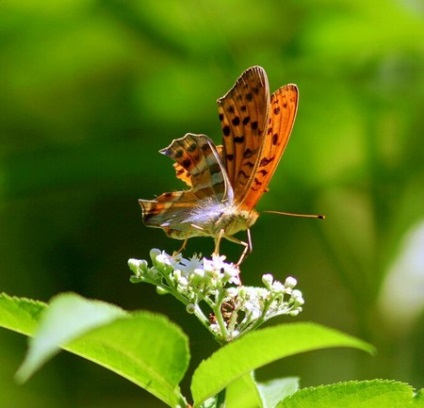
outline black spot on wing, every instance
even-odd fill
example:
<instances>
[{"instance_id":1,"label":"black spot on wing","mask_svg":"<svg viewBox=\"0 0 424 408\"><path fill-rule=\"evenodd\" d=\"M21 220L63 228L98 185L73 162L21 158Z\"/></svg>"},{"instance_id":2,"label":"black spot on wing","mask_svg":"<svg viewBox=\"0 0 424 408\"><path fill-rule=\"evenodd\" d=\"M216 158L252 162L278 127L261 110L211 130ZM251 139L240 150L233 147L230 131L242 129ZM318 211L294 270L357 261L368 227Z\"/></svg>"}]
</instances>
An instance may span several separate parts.
<instances>
[{"instance_id":1,"label":"black spot on wing","mask_svg":"<svg viewBox=\"0 0 424 408\"><path fill-rule=\"evenodd\" d=\"M267 165L273 161L275 157L274 155L273 157L269 158L264 157L260 162L259 165L259 167L263 167Z\"/></svg>"},{"instance_id":2,"label":"black spot on wing","mask_svg":"<svg viewBox=\"0 0 424 408\"><path fill-rule=\"evenodd\" d=\"M187 151L191 153L194 152L197 148L197 144L193 142L194 143L189 144L188 148L187 146Z\"/></svg>"},{"instance_id":3,"label":"black spot on wing","mask_svg":"<svg viewBox=\"0 0 424 408\"><path fill-rule=\"evenodd\" d=\"M256 186L261 186L262 185L262 181L261 183L255 176L254 181L254 182Z\"/></svg>"},{"instance_id":4,"label":"black spot on wing","mask_svg":"<svg viewBox=\"0 0 424 408\"><path fill-rule=\"evenodd\" d=\"M247 148L243 153L243 157L245 158L249 158L252 157L253 153L253 151L251 149Z\"/></svg>"},{"instance_id":5,"label":"black spot on wing","mask_svg":"<svg viewBox=\"0 0 424 408\"><path fill-rule=\"evenodd\" d=\"M154 211L152 211L149 213L144 213L144 209L143 208L144 221L145 223L149 223L147 222L155 215L157 215L152 212Z\"/></svg>"},{"instance_id":6,"label":"black spot on wing","mask_svg":"<svg viewBox=\"0 0 424 408\"><path fill-rule=\"evenodd\" d=\"M220 172L221 170L220 165L218 163L214 163L214 164L209 166L209 171L211 174L215 174Z\"/></svg>"},{"instance_id":7,"label":"black spot on wing","mask_svg":"<svg viewBox=\"0 0 424 408\"><path fill-rule=\"evenodd\" d=\"M243 170L239 170L238 175L239 177L242 176L246 179L250 178L248 177L250 176L246 174Z\"/></svg>"}]
</instances>

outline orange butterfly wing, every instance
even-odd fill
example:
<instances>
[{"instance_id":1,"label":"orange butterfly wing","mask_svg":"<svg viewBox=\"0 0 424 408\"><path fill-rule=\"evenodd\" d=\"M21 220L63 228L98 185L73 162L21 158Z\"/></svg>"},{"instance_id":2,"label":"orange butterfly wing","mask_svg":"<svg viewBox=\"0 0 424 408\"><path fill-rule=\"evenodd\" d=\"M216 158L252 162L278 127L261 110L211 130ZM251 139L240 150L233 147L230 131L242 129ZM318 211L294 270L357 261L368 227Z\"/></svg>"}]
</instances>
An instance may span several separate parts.
<instances>
[{"instance_id":1,"label":"orange butterfly wing","mask_svg":"<svg viewBox=\"0 0 424 408\"><path fill-rule=\"evenodd\" d=\"M275 91L271 97L269 116L268 120L269 122L267 129L263 137L260 153L245 193L241 200L241 207L247 209L253 209L267 188L288 143L294 123L297 111L299 93L297 86L293 84L288 84Z\"/></svg>"},{"instance_id":2,"label":"orange butterfly wing","mask_svg":"<svg viewBox=\"0 0 424 408\"><path fill-rule=\"evenodd\" d=\"M234 190L234 201L242 209L253 210L259 200L267 188L288 142L296 115L298 102L298 90L295 84L286 85L277 90L270 98L267 75L262 67L256 66L248 69L242 74L233 87L227 94L218 100L218 107L223 135L223 158L229 178Z\"/></svg>"},{"instance_id":3,"label":"orange butterfly wing","mask_svg":"<svg viewBox=\"0 0 424 408\"><path fill-rule=\"evenodd\" d=\"M246 193L251 175L260 152L262 143L262 136L267 125L269 98L269 91L268 82L265 71L260 67L252 67L245 71L239 78L229 92L217 101L223 136L223 158L228 176L234 190L236 204Z\"/></svg>"}]
</instances>

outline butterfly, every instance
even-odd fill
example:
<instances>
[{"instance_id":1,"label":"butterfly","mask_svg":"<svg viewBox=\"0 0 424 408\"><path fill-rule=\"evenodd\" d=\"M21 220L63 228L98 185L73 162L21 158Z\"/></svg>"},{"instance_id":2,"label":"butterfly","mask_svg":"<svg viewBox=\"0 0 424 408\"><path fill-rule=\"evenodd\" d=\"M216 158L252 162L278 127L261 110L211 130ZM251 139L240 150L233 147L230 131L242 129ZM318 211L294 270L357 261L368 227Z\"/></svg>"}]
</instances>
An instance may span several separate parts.
<instances>
[{"instance_id":1,"label":"butterfly","mask_svg":"<svg viewBox=\"0 0 424 408\"><path fill-rule=\"evenodd\" d=\"M250 228L256 221L259 215L255 208L262 195L268 190L268 186L286 147L294 124L298 103L298 87L293 84L285 85L270 95L267 75L263 67L253 66L242 73L232 88L222 97L217 100L219 116L223 135L222 146L217 146L207 135L187 133L184 137L173 140L169 146L159 152L173 159L176 176L188 185L188 190L163 193L154 200L139 199L143 221L147 226L162 228L168 236L185 241L180 251L184 249L188 239L197 236L209 236L215 238L215 248L214 253L218 254L220 242L223 238L245 246L237 265L241 264L245 257L252 249ZM242 230L247 230L247 243L238 239L233 235Z\"/></svg>"}]
</instances>

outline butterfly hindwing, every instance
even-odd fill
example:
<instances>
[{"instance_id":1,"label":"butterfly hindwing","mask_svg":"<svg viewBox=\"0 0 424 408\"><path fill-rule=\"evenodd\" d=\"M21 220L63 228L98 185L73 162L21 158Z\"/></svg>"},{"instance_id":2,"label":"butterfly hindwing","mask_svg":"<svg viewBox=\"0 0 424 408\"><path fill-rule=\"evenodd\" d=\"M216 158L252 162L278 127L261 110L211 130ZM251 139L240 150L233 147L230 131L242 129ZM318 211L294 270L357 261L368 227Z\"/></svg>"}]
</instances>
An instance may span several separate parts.
<instances>
[{"instance_id":1,"label":"butterfly hindwing","mask_svg":"<svg viewBox=\"0 0 424 408\"><path fill-rule=\"evenodd\" d=\"M176 172L182 172L192 188L188 190L164 193L154 200L139 200L142 210L143 219L146 225L163 228L169 235L177 237L176 231L185 231L187 236L195 214L198 219L206 203L211 206L232 198L232 189L230 185L218 152L212 141L205 135L186 134L183 138L173 140L171 144L160 152L176 161Z\"/></svg>"},{"instance_id":2,"label":"butterfly hindwing","mask_svg":"<svg viewBox=\"0 0 424 408\"><path fill-rule=\"evenodd\" d=\"M214 196L218 200L224 199L228 194L228 180L219 154L213 142L205 135L195 135L188 133L183 137L178 139L174 139L170 145L159 152L168 156L177 162L174 165L178 179L182 179L186 184L192 187L192 191L198 199L210 196Z\"/></svg>"}]
</instances>

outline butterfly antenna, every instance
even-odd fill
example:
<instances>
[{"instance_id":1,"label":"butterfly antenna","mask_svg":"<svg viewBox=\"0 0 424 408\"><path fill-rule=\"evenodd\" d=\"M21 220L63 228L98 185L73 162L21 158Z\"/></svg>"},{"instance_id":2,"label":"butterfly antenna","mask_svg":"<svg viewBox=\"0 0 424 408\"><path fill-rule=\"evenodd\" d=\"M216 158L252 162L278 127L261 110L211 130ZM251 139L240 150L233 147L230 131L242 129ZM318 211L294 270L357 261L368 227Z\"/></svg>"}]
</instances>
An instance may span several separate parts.
<instances>
[{"instance_id":1,"label":"butterfly antenna","mask_svg":"<svg viewBox=\"0 0 424 408\"><path fill-rule=\"evenodd\" d=\"M280 215L292 216L295 217L308 218L325 219L325 215L315 214L303 214L286 212L276 211L269 210L267 211L263 211L263 213L277 214Z\"/></svg>"}]
</instances>

